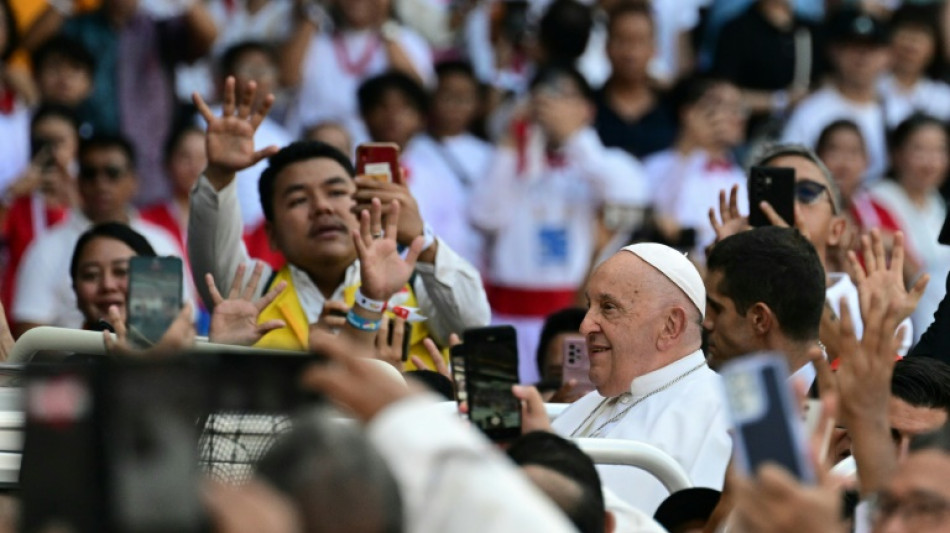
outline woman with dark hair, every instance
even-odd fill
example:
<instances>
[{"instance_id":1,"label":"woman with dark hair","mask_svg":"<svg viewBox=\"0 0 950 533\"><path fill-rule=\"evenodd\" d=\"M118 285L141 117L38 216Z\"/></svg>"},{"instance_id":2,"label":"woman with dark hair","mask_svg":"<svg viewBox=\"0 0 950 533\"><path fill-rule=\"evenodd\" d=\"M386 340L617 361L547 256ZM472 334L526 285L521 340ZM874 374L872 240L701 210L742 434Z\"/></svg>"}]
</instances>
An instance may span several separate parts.
<instances>
[{"instance_id":1,"label":"woman with dark hair","mask_svg":"<svg viewBox=\"0 0 950 533\"><path fill-rule=\"evenodd\" d=\"M943 123L934 117L917 114L903 121L891 134L889 145L893 170L889 178L878 183L871 190L873 197L895 216L905 236L907 265L904 270L913 278L929 272L932 281L928 286L912 317L915 332L926 330L940 301L944 297L945 287L938 281L945 279L950 271L950 248L938 244L938 236L947 213L947 204L938 191L950 168L950 139Z\"/></svg>"}]
</instances>

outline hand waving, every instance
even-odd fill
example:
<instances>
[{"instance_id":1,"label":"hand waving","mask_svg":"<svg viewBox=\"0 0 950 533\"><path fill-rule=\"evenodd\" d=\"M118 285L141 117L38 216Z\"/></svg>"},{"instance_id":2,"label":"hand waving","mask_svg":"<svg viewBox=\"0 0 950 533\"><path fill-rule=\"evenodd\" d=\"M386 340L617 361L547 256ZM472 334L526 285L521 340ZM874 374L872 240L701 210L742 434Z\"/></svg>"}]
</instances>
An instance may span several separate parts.
<instances>
[{"instance_id":1,"label":"hand waving","mask_svg":"<svg viewBox=\"0 0 950 533\"><path fill-rule=\"evenodd\" d=\"M849 251L848 256L852 266L859 291L859 297L862 316L867 316L871 311L871 300L874 295L880 296L884 306L892 306L896 311L900 322L912 314L921 298L929 280L929 274L922 275L909 291L905 288L904 277L904 237L902 232L897 232L894 237L894 242L890 264L887 263L883 239L878 229L873 229L869 235L861 236L865 262L863 268L854 251Z\"/></svg>"},{"instance_id":2,"label":"hand waving","mask_svg":"<svg viewBox=\"0 0 950 533\"><path fill-rule=\"evenodd\" d=\"M400 209L399 201L393 200L384 232L382 228L382 207L380 201L374 198L369 213L365 210L360 213L360 230L351 232L360 262L361 282L361 292L370 299L388 301L390 297L401 289L410 278L421 250L424 239L420 235L413 240L405 259L398 252L396 239Z\"/></svg>"},{"instance_id":3,"label":"hand waving","mask_svg":"<svg viewBox=\"0 0 950 533\"><path fill-rule=\"evenodd\" d=\"M717 218L715 208L710 208L708 215L712 227L716 234L716 243L732 235L751 229L751 227L748 222L748 218L741 215L738 208L738 185L734 185L729 192L728 203L725 190L720 190L719 197L719 209L720 217Z\"/></svg>"},{"instance_id":4,"label":"hand waving","mask_svg":"<svg viewBox=\"0 0 950 533\"><path fill-rule=\"evenodd\" d=\"M238 265L227 299L223 299L216 287L211 273L206 274L206 281L214 303L214 308L211 318L209 338L214 343L250 346L257 342L266 332L287 326L282 320L271 320L261 324L257 323L259 314L268 305L284 290L287 284L283 281L256 301L252 300L260 281L264 264L257 261L250 279L242 291L241 287L244 279L245 265Z\"/></svg>"},{"instance_id":5,"label":"hand waving","mask_svg":"<svg viewBox=\"0 0 950 533\"><path fill-rule=\"evenodd\" d=\"M266 116L274 100L274 96L270 93L257 109L252 109L256 90L256 82L250 81L240 95L240 102L236 105L235 78L228 77L225 84L222 113L220 117L216 117L198 93L193 93L193 102L207 123L206 146L208 165L205 174L218 191L232 181L236 172L252 166L261 160L272 155L278 151L277 146L271 146L255 151L254 142L254 135L257 129Z\"/></svg>"}]
</instances>

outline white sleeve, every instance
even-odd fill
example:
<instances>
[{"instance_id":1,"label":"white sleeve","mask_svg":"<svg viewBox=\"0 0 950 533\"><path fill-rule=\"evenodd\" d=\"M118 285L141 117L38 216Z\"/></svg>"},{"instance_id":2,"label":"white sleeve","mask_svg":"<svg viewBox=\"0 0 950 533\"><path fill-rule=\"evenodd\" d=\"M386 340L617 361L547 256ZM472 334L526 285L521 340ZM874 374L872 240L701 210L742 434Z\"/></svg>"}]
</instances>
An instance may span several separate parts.
<instances>
[{"instance_id":1,"label":"white sleeve","mask_svg":"<svg viewBox=\"0 0 950 533\"><path fill-rule=\"evenodd\" d=\"M565 145L565 150L569 160L580 167L584 177L593 184L601 203L636 206L646 206L649 202L649 194L643 169L636 159L621 151L608 149L603 146L595 130L587 128L572 136Z\"/></svg>"},{"instance_id":2,"label":"white sleeve","mask_svg":"<svg viewBox=\"0 0 950 533\"><path fill-rule=\"evenodd\" d=\"M60 304L56 296L55 289L58 283L54 282L60 275L57 271L61 266L50 260L53 255L71 258L71 250L68 256L58 253L52 255L51 240L42 238L34 241L27 249L19 266L15 284L15 293L13 307L11 311L12 322L44 324L54 324L56 317L55 311Z\"/></svg>"},{"instance_id":3,"label":"white sleeve","mask_svg":"<svg viewBox=\"0 0 950 533\"><path fill-rule=\"evenodd\" d=\"M242 263L246 265L246 277L253 271L253 261L247 251L242 239L243 226L237 198L235 180L219 191L215 191L206 177L202 175L191 192L187 243L189 259L196 288L204 301L208 309L213 309L213 303L204 280L205 274L210 272L214 277L216 287L221 294L227 294L234 274L238 266ZM268 280L273 272L270 266L265 264L261 279ZM263 282L258 288L256 298L265 293L267 288Z\"/></svg>"},{"instance_id":4,"label":"white sleeve","mask_svg":"<svg viewBox=\"0 0 950 533\"><path fill-rule=\"evenodd\" d=\"M480 275L476 268L450 248L443 240L438 239L438 248L434 264L418 262L415 268L419 275L414 287L422 314L428 318L428 324L435 339L440 345L447 345L449 334L454 333L461 335L465 329L487 326L490 321L490 308Z\"/></svg>"},{"instance_id":5,"label":"white sleeve","mask_svg":"<svg viewBox=\"0 0 950 533\"><path fill-rule=\"evenodd\" d=\"M432 89L435 83L435 74L433 64L433 53L427 42L416 32L406 27L403 27L399 36L399 44L407 55L413 66L426 87Z\"/></svg>"},{"instance_id":6,"label":"white sleeve","mask_svg":"<svg viewBox=\"0 0 950 533\"><path fill-rule=\"evenodd\" d=\"M559 510L533 485L488 441L452 414L442 410L428 396L414 396L393 404L377 415L367 428L369 437L391 469L400 487L406 513L406 530L420 533L441 532L466 533L516 533L529 532L564 533L576 531Z\"/></svg>"}]
</instances>

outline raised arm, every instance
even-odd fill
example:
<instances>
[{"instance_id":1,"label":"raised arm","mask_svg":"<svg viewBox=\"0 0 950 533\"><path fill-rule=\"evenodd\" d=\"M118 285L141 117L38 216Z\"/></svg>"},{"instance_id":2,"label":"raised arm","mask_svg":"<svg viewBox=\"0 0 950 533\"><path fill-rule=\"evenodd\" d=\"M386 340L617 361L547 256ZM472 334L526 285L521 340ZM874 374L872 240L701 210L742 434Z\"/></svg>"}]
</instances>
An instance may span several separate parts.
<instances>
[{"instance_id":1,"label":"raised arm","mask_svg":"<svg viewBox=\"0 0 950 533\"><path fill-rule=\"evenodd\" d=\"M243 230L234 182L236 173L275 153L279 149L273 145L256 151L253 140L254 133L266 115L275 98L269 94L258 109L252 109L256 85L251 81L241 95L240 103L236 103L234 77L229 77L226 82L221 116L215 116L197 93L193 97L195 104L207 123L206 146L208 165L192 192L188 231L188 251L196 286L209 309L214 306L214 299L204 283L204 275L211 272L219 292L227 293L238 266L252 262L241 239ZM264 271L264 279L269 278L270 268ZM253 264L245 269L252 272ZM260 287L259 292L263 292L267 287Z\"/></svg>"}]
</instances>

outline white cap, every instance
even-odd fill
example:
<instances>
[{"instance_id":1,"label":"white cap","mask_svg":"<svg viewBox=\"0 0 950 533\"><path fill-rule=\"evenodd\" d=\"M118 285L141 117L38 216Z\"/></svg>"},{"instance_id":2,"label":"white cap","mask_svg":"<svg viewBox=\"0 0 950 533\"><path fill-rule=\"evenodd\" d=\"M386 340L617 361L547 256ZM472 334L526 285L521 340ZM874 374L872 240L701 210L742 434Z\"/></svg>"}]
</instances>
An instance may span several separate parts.
<instances>
[{"instance_id":1,"label":"white cap","mask_svg":"<svg viewBox=\"0 0 950 533\"><path fill-rule=\"evenodd\" d=\"M695 266L689 261L685 255L666 245L655 243L637 243L621 249L633 253L656 269L681 289L705 318L705 310L706 296L704 283L701 276Z\"/></svg>"}]
</instances>

